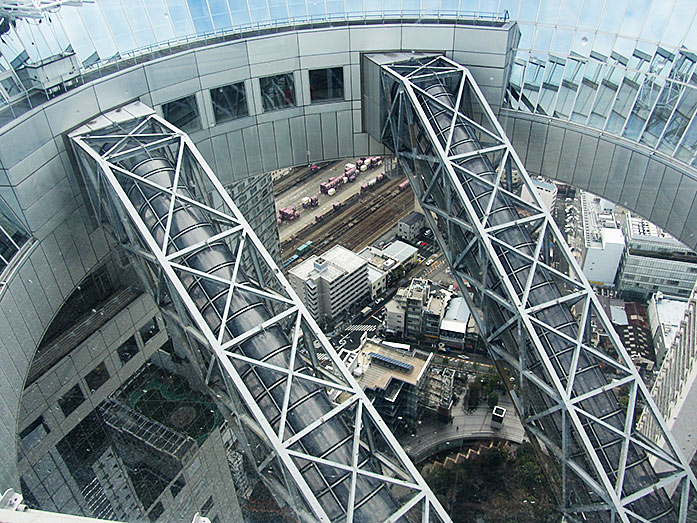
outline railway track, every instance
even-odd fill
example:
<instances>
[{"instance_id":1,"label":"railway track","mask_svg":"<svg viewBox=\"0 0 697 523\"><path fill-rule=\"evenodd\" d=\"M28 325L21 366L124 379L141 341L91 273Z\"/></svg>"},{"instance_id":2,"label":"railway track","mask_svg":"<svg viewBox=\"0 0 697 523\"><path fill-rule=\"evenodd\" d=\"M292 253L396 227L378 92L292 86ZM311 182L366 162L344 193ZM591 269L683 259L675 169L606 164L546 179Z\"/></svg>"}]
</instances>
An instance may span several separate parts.
<instances>
[{"instance_id":1,"label":"railway track","mask_svg":"<svg viewBox=\"0 0 697 523\"><path fill-rule=\"evenodd\" d=\"M274 184L274 196L277 197L297 185L301 184L307 180L307 179L316 175L320 175L328 168L334 167L334 166L343 162L339 161L337 162L328 162L316 163L321 169L313 173L310 166L302 167L293 169L291 173L280 179Z\"/></svg>"},{"instance_id":2,"label":"railway track","mask_svg":"<svg viewBox=\"0 0 697 523\"><path fill-rule=\"evenodd\" d=\"M340 244L348 249L356 251L368 245L392 227L396 221L410 212L414 209L414 195L410 188L399 192L398 185L404 179L390 180L383 184L375 192L364 193L356 200L334 215L328 217L305 234L300 234L293 238L283 242L282 247L286 258L293 254L297 248L308 240L312 240L312 253L323 252L335 245Z\"/></svg>"}]
</instances>

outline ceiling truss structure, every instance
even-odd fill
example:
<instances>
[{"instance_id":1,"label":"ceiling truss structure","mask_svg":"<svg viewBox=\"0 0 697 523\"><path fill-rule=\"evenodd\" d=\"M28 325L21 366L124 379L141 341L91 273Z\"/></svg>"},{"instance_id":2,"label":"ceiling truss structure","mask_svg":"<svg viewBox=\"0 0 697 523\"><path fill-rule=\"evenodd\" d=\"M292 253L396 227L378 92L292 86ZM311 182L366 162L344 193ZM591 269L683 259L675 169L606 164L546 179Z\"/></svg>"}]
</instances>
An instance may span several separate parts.
<instances>
[{"instance_id":1,"label":"ceiling truss structure","mask_svg":"<svg viewBox=\"0 0 697 523\"><path fill-rule=\"evenodd\" d=\"M382 66L383 143L395 152L412 185L460 288L472 290L465 293L490 353L512 376L511 396L529 434L534 437L546 454L555 456L550 476L558 484L564 515L576 521L685 521L690 493L695 488L695 478L634 365L549 211L544 207L532 181L468 70L443 56L435 56ZM641 408L661 428L662 447L649 440L634 427ZM524 186L533 197L520 197Z\"/></svg>"},{"instance_id":2,"label":"ceiling truss structure","mask_svg":"<svg viewBox=\"0 0 697 523\"><path fill-rule=\"evenodd\" d=\"M168 296L181 322L200 344L197 353L202 373L211 388L224 384L238 403L227 406L251 428L255 466L281 504L288 503L302 521L451 521L444 510L253 231L187 134L154 114L126 121L122 115L102 115L95 123L71 134L74 149L98 215L107 219L124 245L140 259L145 276L163 303Z\"/></svg>"}]
</instances>

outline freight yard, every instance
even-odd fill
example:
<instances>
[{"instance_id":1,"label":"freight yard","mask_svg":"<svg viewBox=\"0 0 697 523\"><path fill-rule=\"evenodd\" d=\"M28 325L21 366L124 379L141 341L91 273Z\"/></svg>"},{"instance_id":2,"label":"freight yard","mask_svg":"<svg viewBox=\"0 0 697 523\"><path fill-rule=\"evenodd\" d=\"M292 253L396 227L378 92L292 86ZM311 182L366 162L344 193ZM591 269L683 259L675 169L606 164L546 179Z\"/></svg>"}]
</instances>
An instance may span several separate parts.
<instances>
[{"instance_id":1,"label":"freight yard","mask_svg":"<svg viewBox=\"0 0 697 523\"><path fill-rule=\"evenodd\" d=\"M356 250L368 245L390 229L398 219L414 210L414 196L404 176L389 180L384 174L385 166L380 156L330 163L313 170L311 166L295 169L274 183L284 269L311 252L322 252L339 243L349 249Z\"/></svg>"}]
</instances>

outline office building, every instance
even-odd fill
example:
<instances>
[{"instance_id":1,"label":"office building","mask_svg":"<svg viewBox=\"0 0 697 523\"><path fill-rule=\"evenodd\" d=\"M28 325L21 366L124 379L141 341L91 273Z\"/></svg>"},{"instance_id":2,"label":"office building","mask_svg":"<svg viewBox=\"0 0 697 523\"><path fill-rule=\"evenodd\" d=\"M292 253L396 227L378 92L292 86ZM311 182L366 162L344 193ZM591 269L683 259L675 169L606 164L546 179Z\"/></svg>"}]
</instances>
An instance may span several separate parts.
<instances>
[{"instance_id":1,"label":"office building","mask_svg":"<svg viewBox=\"0 0 697 523\"><path fill-rule=\"evenodd\" d=\"M584 191L580 195L581 211L581 220L583 235L582 269L591 284L598 286L614 286L617 273L625 248L625 241L623 233L613 214L614 204Z\"/></svg>"},{"instance_id":2,"label":"office building","mask_svg":"<svg viewBox=\"0 0 697 523\"><path fill-rule=\"evenodd\" d=\"M358 310L358 306L371 297L371 286L368 275L368 264L364 259L339 244L319 256L313 255L289 270L289 281L308 309L311 315L318 321L324 322L337 320L342 314Z\"/></svg>"},{"instance_id":3,"label":"office building","mask_svg":"<svg viewBox=\"0 0 697 523\"><path fill-rule=\"evenodd\" d=\"M647 310L649 325L651 332L656 358L656 364L660 366L667 352L673 345L676 336L679 330L688 305L687 299L664 295L660 292L651 296L649 301Z\"/></svg>"},{"instance_id":4,"label":"office building","mask_svg":"<svg viewBox=\"0 0 697 523\"><path fill-rule=\"evenodd\" d=\"M628 214L626 218L624 229L626 245L617 277L617 287L620 291L646 296L654 292L683 297L689 296L697 278L697 254L664 230L642 218Z\"/></svg>"},{"instance_id":5,"label":"office building","mask_svg":"<svg viewBox=\"0 0 697 523\"><path fill-rule=\"evenodd\" d=\"M697 399L697 285L690 295L685 312L672 344L666 352L655 381L651 389L651 395L661 411L668 426L686 456L694 456L697 446L697 441L694 436L697 425L697 418L693 415ZM661 445L665 443L655 423L644 416L639 419L639 425L645 434Z\"/></svg>"}]
</instances>

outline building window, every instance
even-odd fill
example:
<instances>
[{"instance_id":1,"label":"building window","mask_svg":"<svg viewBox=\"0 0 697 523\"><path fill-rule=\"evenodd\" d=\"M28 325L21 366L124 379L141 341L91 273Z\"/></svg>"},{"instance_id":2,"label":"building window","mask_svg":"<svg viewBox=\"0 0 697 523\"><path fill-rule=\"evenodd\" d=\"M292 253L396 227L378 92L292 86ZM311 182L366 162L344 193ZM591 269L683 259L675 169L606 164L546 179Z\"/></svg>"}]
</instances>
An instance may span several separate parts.
<instances>
[{"instance_id":1,"label":"building window","mask_svg":"<svg viewBox=\"0 0 697 523\"><path fill-rule=\"evenodd\" d=\"M162 503L161 502L157 502L152 509L148 515L149 519L153 522L157 520L164 512L164 508Z\"/></svg>"},{"instance_id":2,"label":"building window","mask_svg":"<svg viewBox=\"0 0 697 523\"><path fill-rule=\"evenodd\" d=\"M91 392L95 392L103 385L107 382L110 376L106 367L105 362L102 362L85 376L85 380Z\"/></svg>"},{"instance_id":3,"label":"building window","mask_svg":"<svg viewBox=\"0 0 697 523\"><path fill-rule=\"evenodd\" d=\"M118 348L117 351L121 363L125 365L129 361L137 354L139 350L136 341L135 336L131 336L131 337L127 339L125 343Z\"/></svg>"},{"instance_id":4,"label":"building window","mask_svg":"<svg viewBox=\"0 0 697 523\"><path fill-rule=\"evenodd\" d=\"M82 404L85 398L78 384L76 384L63 395L58 401L58 403L64 415L67 417Z\"/></svg>"},{"instance_id":5,"label":"building window","mask_svg":"<svg viewBox=\"0 0 697 523\"><path fill-rule=\"evenodd\" d=\"M29 238L23 227L13 214L9 207L5 205L4 201L0 198L0 273L8 265L10 261L18 252L22 246Z\"/></svg>"},{"instance_id":6,"label":"building window","mask_svg":"<svg viewBox=\"0 0 697 523\"><path fill-rule=\"evenodd\" d=\"M139 331L144 345L159 332L159 326L157 322L155 316L139 329Z\"/></svg>"},{"instance_id":7,"label":"building window","mask_svg":"<svg viewBox=\"0 0 697 523\"><path fill-rule=\"evenodd\" d=\"M212 496L209 496L209 497L206 501L202 507L200 512L201 516L205 517L209 514L213 507L214 503Z\"/></svg>"},{"instance_id":8,"label":"building window","mask_svg":"<svg viewBox=\"0 0 697 523\"><path fill-rule=\"evenodd\" d=\"M344 88L343 67L335 67L326 69L310 70L309 72L311 103L335 100L343 100L344 96Z\"/></svg>"},{"instance_id":9,"label":"building window","mask_svg":"<svg viewBox=\"0 0 697 523\"><path fill-rule=\"evenodd\" d=\"M162 109L164 119L185 132L192 132L201 129L201 123L195 95L192 95L170 102L163 104Z\"/></svg>"},{"instance_id":10,"label":"building window","mask_svg":"<svg viewBox=\"0 0 697 523\"><path fill-rule=\"evenodd\" d=\"M20 432L19 436L25 449L29 450L35 446L46 435L50 432L50 430L43 417L44 416L40 416L35 421L26 428Z\"/></svg>"},{"instance_id":11,"label":"building window","mask_svg":"<svg viewBox=\"0 0 697 523\"><path fill-rule=\"evenodd\" d=\"M211 89L210 92L214 113L216 123L220 123L246 116L248 116L248 112L245 89L243 81L234 84Z\"/></svg>"},{"instance_id":12,"label":"building window","mask_svg":"<svg viewBox=\"0 0 697 523\"><path fill-rule=\"evenodd\" d=\"M268 112L294 106L296 105L295 99L294 80L292 72L284 74L260 78L260 85L263 108L264 112Z\"/></svg>"},{"instance_id":13,"label":"building window","mask_svg":"<svg viewBox=\"0 0 697 523\"><path fill-rule=\"evenodd\" d=\"M174 482L170 488L170 492L171 492L173 498L176 498L178 494L179 494L186 484L186 482L183 475L180 475L178 479Z\"/></svg>"}]
</instances>

